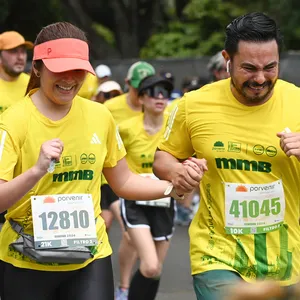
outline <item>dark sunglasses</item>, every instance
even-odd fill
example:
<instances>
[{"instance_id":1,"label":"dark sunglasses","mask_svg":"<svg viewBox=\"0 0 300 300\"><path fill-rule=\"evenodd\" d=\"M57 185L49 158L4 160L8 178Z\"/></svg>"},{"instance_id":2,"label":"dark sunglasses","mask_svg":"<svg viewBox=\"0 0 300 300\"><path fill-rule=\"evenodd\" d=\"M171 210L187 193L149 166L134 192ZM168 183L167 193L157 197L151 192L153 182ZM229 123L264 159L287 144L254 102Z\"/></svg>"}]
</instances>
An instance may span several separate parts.
<instances>
[{"instance_id":1,"label":"dark sunglasses","mask_svg":"<svg viewBox=\"0 0 300 300\"><path fill-rule=\"evenodd\" d=\"M164 98L170 98L171 94L171 91L162 86L156 86L148 88L144 91L144 93L153 98L159 98L160 93L163 97Z\"/></svg>"},{"instance_id":2,"label":"dark sunglasses","mask_svg":"<svg viewBox=\"0 0 300 300\"><path fill-rule=\"evenodd\" d=\"M113 92L104 93L103 91L103 95L106 100L116 97L120 95L120 92L118 91L111 91Z\"/></svg>"}]
</instances>

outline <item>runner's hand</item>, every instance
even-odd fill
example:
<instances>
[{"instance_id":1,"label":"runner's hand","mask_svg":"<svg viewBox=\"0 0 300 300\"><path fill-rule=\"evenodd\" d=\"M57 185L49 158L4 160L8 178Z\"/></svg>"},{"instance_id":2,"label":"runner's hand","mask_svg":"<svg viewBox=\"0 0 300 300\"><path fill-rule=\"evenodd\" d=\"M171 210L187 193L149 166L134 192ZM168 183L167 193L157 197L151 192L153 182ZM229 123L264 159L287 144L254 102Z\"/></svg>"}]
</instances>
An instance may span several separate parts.
<instances>
[{"instance_id":1,"label":"runner's hand","mask_svg":"<svg viewBox=\"0 0 300 300\"><path fill-rule=\"evenodd\" d=\"M46 174L48 169L51 162L51 160L59 161L63 150L63 142L59 139L57 138L44 142L41 147L39 157L35 166L42 173Z\"/></svg>"},{"instance_id":2,"label":"runner's hand","mask_svg":"<svg viewBox=\"0 0 300 300\"><path fill-rule=\"evenodd\" d=\"M288 157L295 156L300 162L300 133L292 132L289 133L285 132L279 132L281 133L277 133L277 135L280 139L280 146L281 148L285 153Z\"/></svg>"},{"instance_id":3,"label":"runner's hand","mask_svg":"<svg viewBox=\"0 0 300 300\"><path fill-rule=\"evenodd\" d=\"M172 183L178 195L182 195L183 194L192 192L194 188L198 186L203 176L205 171L207 171L207 164L205 159L198 159L193 158L186 160L181 164L177 165L172 177Z\"/></svg>"}]
</instances>

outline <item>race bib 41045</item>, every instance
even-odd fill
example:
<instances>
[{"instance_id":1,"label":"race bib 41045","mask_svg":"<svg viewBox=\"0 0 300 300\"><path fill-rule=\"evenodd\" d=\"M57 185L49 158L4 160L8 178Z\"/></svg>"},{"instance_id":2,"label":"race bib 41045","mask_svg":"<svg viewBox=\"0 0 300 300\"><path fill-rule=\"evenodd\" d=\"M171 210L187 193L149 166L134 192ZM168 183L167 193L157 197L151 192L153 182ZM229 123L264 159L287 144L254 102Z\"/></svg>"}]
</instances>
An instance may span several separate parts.
<instances>
[{"instance_id":1,"label":"race bib 41045","mask_svg":"<svg viewBox=\"0 0 300 300\"><path fill-rule=\"evenodd\" d=\"M266 233L272 231L278 230L283 223L285 210L285 200L282 182L283 181L280 180L266 184L252 184L230 183L224 183L225 187L225 230L227 234L251 234Z\"/></svg>"}]
</instances>

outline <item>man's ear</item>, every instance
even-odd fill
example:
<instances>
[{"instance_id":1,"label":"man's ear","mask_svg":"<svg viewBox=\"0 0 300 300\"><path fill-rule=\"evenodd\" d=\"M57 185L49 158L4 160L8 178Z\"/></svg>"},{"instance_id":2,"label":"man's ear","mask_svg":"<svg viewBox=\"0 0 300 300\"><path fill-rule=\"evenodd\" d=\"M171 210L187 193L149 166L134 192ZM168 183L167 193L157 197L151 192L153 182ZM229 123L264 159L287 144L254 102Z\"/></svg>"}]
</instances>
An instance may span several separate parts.
<instances>
[{"instance_id":1,"label":"man's ear","mask_svg":"<svg viewBox=\"0 0 300 300\"><path fill-rule=\"evenodd\" d=\"M230 73L230 57L226 50L222 50L222 54L226 62L226 69L227 73Z\"/></svg>"}]
</instances>

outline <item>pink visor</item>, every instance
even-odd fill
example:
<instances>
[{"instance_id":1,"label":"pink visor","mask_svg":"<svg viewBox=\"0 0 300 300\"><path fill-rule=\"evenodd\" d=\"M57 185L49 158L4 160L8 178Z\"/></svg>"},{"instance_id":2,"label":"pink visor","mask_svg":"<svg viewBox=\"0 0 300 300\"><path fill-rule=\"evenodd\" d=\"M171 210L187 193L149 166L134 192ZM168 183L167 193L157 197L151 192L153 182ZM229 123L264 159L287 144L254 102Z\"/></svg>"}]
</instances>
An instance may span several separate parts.
<instances>
[{"instance_id":1,"label":"pink visor","mask_svg":"<svg viewBox=\"0 0 300 300\"><path fill-rule=\"evenodd\" d=\"M58 73L73 70L85 70L89 72L94 75L96 75L89 61L89 51L88 44L82 40L69 38L65 38L61 39L58 39L46 42L35 46L34 51L33 60L42 60L45 65L50 72Z\"/></svg>"}]
</instances>

